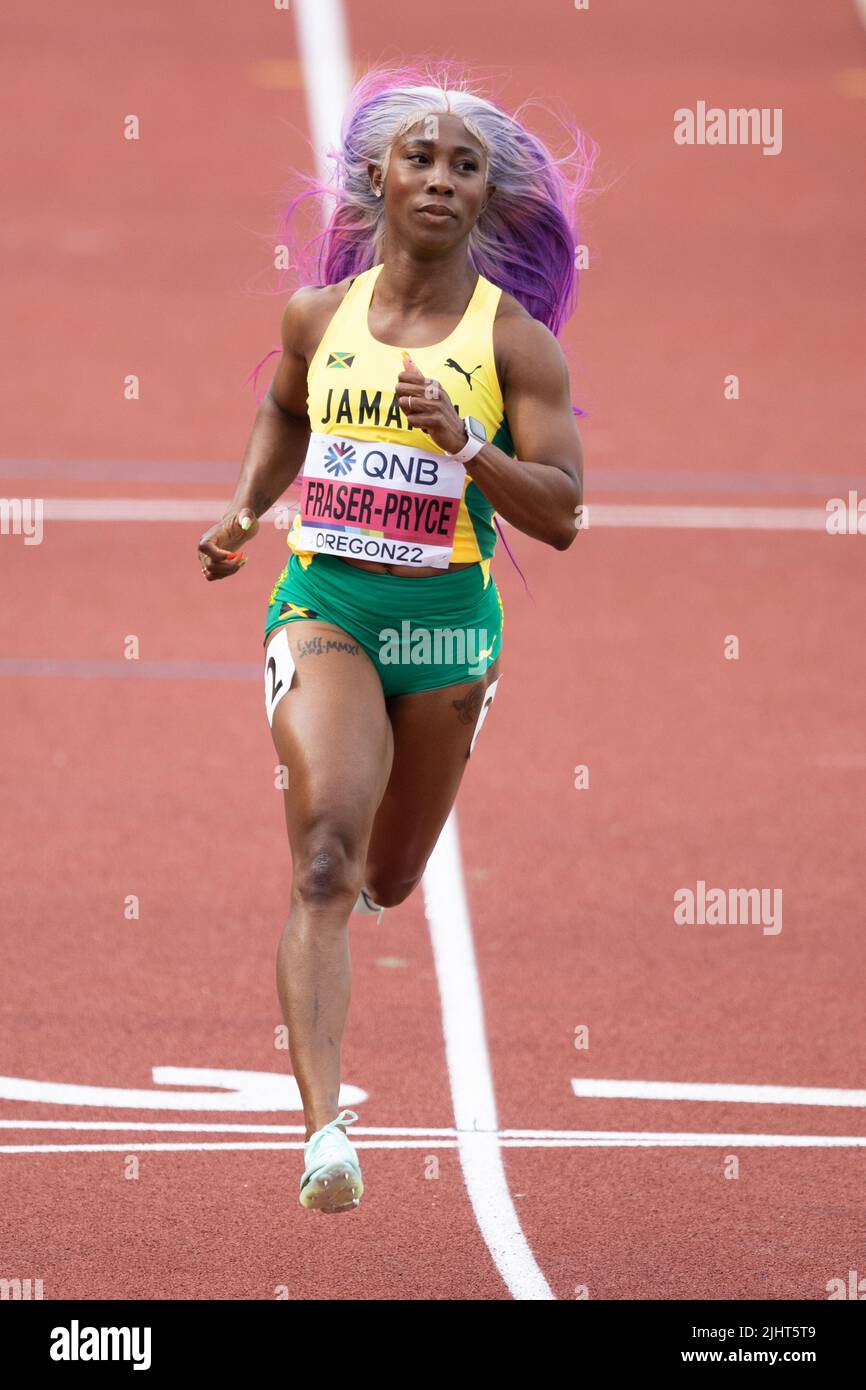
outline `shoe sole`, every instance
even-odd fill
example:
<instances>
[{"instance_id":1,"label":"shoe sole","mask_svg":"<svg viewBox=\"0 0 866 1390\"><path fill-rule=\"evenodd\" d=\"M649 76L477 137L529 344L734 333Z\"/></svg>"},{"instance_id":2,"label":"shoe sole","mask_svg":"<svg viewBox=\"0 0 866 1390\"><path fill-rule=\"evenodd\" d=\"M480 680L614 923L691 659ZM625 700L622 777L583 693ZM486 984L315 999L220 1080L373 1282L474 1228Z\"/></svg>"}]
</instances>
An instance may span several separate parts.
<instances>
[{"instance_id":1,"label":"shoe sole","mask_svg":"<svg viewBox=\"0 0 866 1390\"><path fill-rule=\"evenodd\" d=\"M300 1204L307 1209L316 1210L329 1214L337 1214L354 1210L358 1208L364 1187L359 1171L343 1161L329 1164L316 1171L301 1191L299 1199Z\"/></svg>"}]
</instances>

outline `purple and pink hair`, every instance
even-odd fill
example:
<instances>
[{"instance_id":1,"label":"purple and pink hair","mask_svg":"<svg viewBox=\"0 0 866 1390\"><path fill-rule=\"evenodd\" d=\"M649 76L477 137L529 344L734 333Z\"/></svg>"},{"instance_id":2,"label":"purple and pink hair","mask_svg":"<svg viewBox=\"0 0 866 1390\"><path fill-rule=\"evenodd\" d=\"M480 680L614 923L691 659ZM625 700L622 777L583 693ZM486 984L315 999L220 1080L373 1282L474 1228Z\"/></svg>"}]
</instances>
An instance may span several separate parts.
<instances>
[{"instance_id":1,"label":"purple and pink hair","mask_svg":"<svg viewBox=\"0 0 866 1390\"><path fill-rule=\"evenodd\" d=\"M335 166L331 183L301 173L304 188L291 199L282 216L282 240L293 252L291 270L300 283L331 284L364 271L381 262L385 209L370 184L369 163L386 168L393 140L428 114L452 113L461 117L487 150L489 180L497 189L469 236L469 255L473 268L514 297L557 336L577 304L578 273L575 265L578 205L586 192L598 148L576 125L562 119L572 142L568 153L558 157L520 120L520 110L513 115L469 89L469 80L447 64L428 71L407 67L375 68L360 79L351 92L342 123L340 144L326 153ZM328 199L336 200L323 229L298 248L292 233L294 216L305 201Z\"/></svg>"}]
</instances>

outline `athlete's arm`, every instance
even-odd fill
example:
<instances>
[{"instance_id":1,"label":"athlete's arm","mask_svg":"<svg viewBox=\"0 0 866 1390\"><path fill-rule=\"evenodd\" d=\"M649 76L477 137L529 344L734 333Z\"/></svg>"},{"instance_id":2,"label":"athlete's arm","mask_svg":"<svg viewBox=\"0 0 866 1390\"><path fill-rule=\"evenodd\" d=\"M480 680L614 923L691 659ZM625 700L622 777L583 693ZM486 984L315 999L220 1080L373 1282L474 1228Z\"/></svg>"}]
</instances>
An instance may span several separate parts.
<instances>
[{"instance_id":1,"label":"athlete's arm","mask_svg":"<svg viewBox=\"0 0 866 1390\"><path fill-rule=\"evenodd\" d=\"M233 507L250 507L258 516L267 510L283 493L299 473L304 461L310 432L307 411L307 358L304 350L308 336L311 300L317 293L317 287L306 287L293 294L286 307L281 322L282 352L270 386L258 409L242 463L240 475L232 502Z\"/></svg>"},{"instance_id":2,"label":"athlete's arm","mask_svg":"<svg viewBox=\"0 0 866 1390\"><path fill-rule=\"evenodd\" d=\"M565 551L577 534L578 519L577 508L582 501L583 453L571 406L568 370L560 345L546 326L524 314L508 314L496 319L495 330L499 372L505 409L517 455L514 459L491 443L486 443L465 468L497 513L527 535ZM397 378L397 393L406 418L426 432L447 453L457 453L465 441L459 417L447 393L438 382L434 394L415 363L404 361L404 369Z\"/></svg>"},{"instance_id":3,"label":"athlete's arm","mask_svg":"<svg viewBox=\"0 0 866 1390\"><path fill-rule=\"evenodd\" d=\"M234 558L237 547L254 536L258 528L257 518L266 512L293 481L303 465L310 433L307 412L307 358L305 352L310 330L310 308L317 287L305 287L294 294L286 305L281 324L282 352L270 386L257 411L233 497L222 519L200 539L199 548L201 562L208 579L222 578L237 572L243 562L240 553Z\"/></svg>"},{"instance_id":4,"label":"athlete's arm","mask_svg":"<svg viewBox=\"0 0 866 1390\"><path fill-rule=\"evenodd\" d=\"M466 468L497 513L524 533L562 550L569 548L577 533L576 508L581 504L583 492L583 462L581 442L572 410L568 368L557 338L545 325L530 317L509 314L495 321L505 411L516 453L513 459L490 443L484 446Z\"/></svg>"}]
</instances>

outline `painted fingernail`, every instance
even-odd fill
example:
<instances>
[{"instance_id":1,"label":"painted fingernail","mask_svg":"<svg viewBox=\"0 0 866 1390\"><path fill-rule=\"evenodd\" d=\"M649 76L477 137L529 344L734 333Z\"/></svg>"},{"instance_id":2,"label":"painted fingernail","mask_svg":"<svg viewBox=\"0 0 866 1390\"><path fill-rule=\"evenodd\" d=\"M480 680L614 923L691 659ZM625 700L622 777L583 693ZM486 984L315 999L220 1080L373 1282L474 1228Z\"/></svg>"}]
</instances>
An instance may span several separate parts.
<instances>
[{"instance_id":1,"label":"painted fingernail","mask_svg":"<svg viewBox=\"0 0 866 1390\"><path fill-rule=\"evenodd\" d=\"M232 560L236 558L239 552L227 552L227 559Z\"/></svg>"},{"instance_id":2,"label":"painted fingernail","mask_svg":"<svg viewBox=\"0 0 866 1390\"><path fill-rule=\"evenodd\" d=\"M247 562L245 558L240 561L238 568L240 568L244 566Z\"/></svg>"}]
</instances>

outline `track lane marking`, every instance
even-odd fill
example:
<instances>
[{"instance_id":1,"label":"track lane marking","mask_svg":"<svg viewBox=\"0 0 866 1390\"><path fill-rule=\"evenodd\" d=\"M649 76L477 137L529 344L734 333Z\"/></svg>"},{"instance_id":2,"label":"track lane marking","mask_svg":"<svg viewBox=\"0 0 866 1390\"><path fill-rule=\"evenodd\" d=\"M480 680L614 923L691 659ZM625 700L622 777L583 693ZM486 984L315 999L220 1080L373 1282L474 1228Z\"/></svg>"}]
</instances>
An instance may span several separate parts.
<instances>
[{"instance_id":1,"label":"track lane marking","mask_svg":"<svg viewBox=\"0 0 866 1390\"><path fill-rule=\"evenodd\" d=\"M536 1261L519 1221L509 1190L501 1152L494 1088L484 1023L483 1005L460 857L456 812L452 809L421 880L439 991L447 1066L457 1131L456 1143L469 1197L482 1235L508 1290L518 1300L551 1300L555 1297Z\"/></svg>"},{"instance_id":2,"label":"track lane marking","mask_svg":"<svg viewBox=\"0 0 866 1390\"><path fill-rule=\"evenodd\" d=\"M687 1083L654 1081L575 1078L571 1082L572 1092L579 1098L633 1099L727 1103L777 1104L862 1107L866 1106L866 1090L829 1088L713 1083Z\"/></svg>"},{"instance_id":3,"label":"track lane marking","mask_svg":"<svg viewBox=\"0 0 866 1390\"><path fill-rule=\"evenodd\" d=\"M87 659L38 657L0 657L0 677L68 679L76 678L95 679L163 679L180 680L189 679L213 681L261 681L261 665L241 662L190 661L170 659L164 660Z\"/></svg>"},{"instance_id":4,"label":"track lane marking","mask_svg":"<svg viewBox=\"0 0 866 1390\"><path fill-rule=\"evenodd\" d=\"M327 182L331 173L326 151L339 144L341 120L353 82L349 43L341 0L292 0L309 125L319 179Z\"/></svg>"},{"instance_id":5,"label":"track lane marking","mask_svg":"<svg viewBox=\"0 0 866 1390\"><path fill-rule=\"evenodd\" d=\"M826 532L827 512L825 507L753 506L635 503L589 503L585 504L589 523L585 528L664 529ZM42 522L211 522L224 511L225 503L220 499L75 497L77 498L42 498ZM283 502L278 505L287 528L296 504ZM268 525L277 519L276 508L271 508L259 520Z\"/></svg>"},{"instance_id":6,"label":"track lane marking","mask_svg":"<svg viewBox=\"0 0 866 1390\"><path fill-rule=\"evenodd\" d=\"M810 494L823 498L863 486L863 475L817 472L720 471L703 469L635 469L593 466L591 476L594 493L599 496L609 492L628 492L639 495L666 492L671 498L691 494L771 495L780 494L803 496ZM222 460L83 458L54 458L0 458L0 478L21 481L129 482L214 485L221 482L234 486L238 472L238 462ZM604 452L595 438L586 443L594 455Z\"/></svg>"},{"instance_id":7,"label":"track lane marking","mask_svg":"<svg viewBox=\"0 0 866 1390\"><path fill-rule=\"evenodd\" d=\"M487 1191L479 1190L478 1180L490 1179L495 1167L491 1155L501 1168L500 1148L560 1149L565 1148L829 1148L866 1147L866 1136L812 1136L744 1133L578 1132L560 1137L531 1137L504 1131L490 1135L481 1131L461 1133L451 1138L352 1139L357 1150L405 1150L457 1149L468 1185L470 1176L493 1243L490 1248L501 1274L516 1298L534 1299L555 1297L537 1290L548 1286L519 1276L512 1230L517 1219L497 1231L491 1224L501 1206L501 1187L493 1180ZM305 1142L301 1136L296 1141L178 1141L148 1142L136 1140L126 1143L0 1144L0 1154L147 1152L275 1151L302 1150ZM467 1140L489 1140L486 1148L470 1145L467 1164L465 1146ZM526 1242L521 1228L520 1239Z\"/></svg>"}]
</instances>

